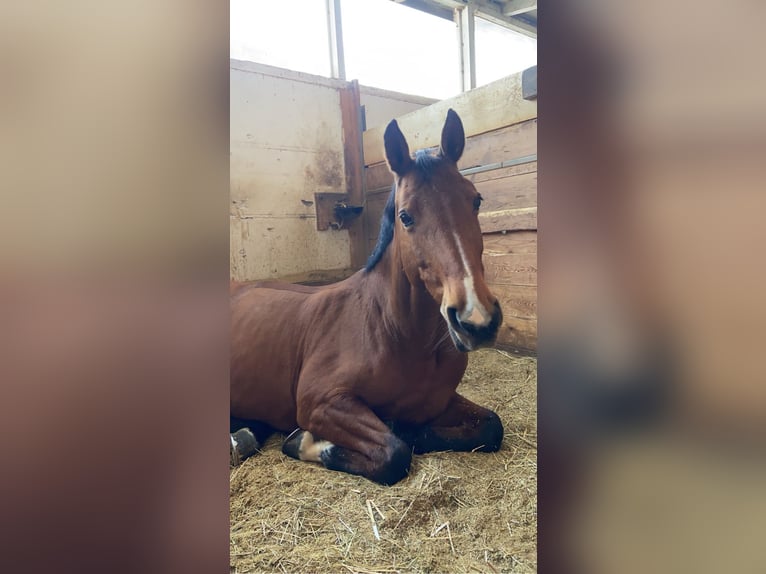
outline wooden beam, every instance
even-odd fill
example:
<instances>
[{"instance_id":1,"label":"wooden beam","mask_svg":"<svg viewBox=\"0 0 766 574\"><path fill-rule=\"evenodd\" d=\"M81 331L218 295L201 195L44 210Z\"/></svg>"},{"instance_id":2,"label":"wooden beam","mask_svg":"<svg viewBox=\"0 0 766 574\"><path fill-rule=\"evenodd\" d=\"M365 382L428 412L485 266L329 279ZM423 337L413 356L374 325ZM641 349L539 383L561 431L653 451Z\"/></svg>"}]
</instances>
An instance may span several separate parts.
<instances>
[{"instance_id":1,"label":"wooden beam","mask_svg":"<svg viewBox=\"0 0 766 574\"><path fill-rule=\"evenodd\" d=\"M529 12L537 9L537 0L507 0L504 5L503 10L503 14L506 16L512 16Z\"/></svg>"},{"instance_id":2,"label":"wooden beam","mask_svg":"<svg viewBox=\"0 0 766 574\"><path fill-rule=\"evenodd\" d=\"M486 0L473 0L476 11L476 16L529 37L537 38L537 28L519 19L510 16L506 16L500 8L495 4Z\"/></svg>"},{"instance_id":3,"label":"wooden beam","mask_svg":"<svg viewBox=\"0 0 766 574\"><path fill-rule=\"evenodd\" d=\"M340 0L326 0L328 35L331 69L331 77L346 80L342 27Z\"/></svg>"},{"instance_id":4,"label":"wooden beam","mask_svg":"<svg viewBox=\"0 0 766 574\"><path fill-rule=\"evenodd\" d=\"M340 99L344 154L346 191L348 198L349 204L358 206L364 204L365 191L364 186L364 162L361 143L362 139L360 94L358 81L354 80L344 89L339 91ZM348 229L349 235L351 267L355 269L361 268L366 260L366 254L365 216L355 218Z\"/></svg>"},{"instance_id":5,"label":"wooden beam","mask_svg":"<svg viewBox=\"0 0 766 574\"><path fill-rule=\"evenodd\" d=\"M453 19L453 10L455 6L443 4L432 0L394 0L398 3L403 5L444 19L451 20ZM454 2L455 5L462 4L459 2Z\"/></svg>"},{"instance_id":6,"label":"wooden beam","mask_svg":"<svg viewBox=\"0 0 766 574\"><path fill-rule=\"evenodd\" d=\"M400 3L406 6L423 11L427 13L447 19L451 18L453 9L461 9L468 5L472 6L475 11L475 16L482 18L501 26L529 37L536 38L538 33L536 27L511 16L506 16L498 4L490 0L402 0Z\"/></svg>"},{"instance_id":7,"label":"wooden beam","mask_svg":"<svg viewBox=\"0 0 766 574\"><path fill-rule=\"evenodd\" d=\"M408 142L410 150L439 146L441 131L449 108L454 109L462 119L466 136L469 137L519 123L537 117L537 102L524 100L522 96L521 74L517 73L480 87L473 90L414 111L397 118L398 123ZM364 160L366 165L373 165L385 161L383 142L384 125L365 131L363 135Z\"/></svg>"},{"instance_id":8,"label":"wooden beam","mask_svg":"<svg viewBox=\"0 0 766 574\"><path fill-rule=\"evenodd\" d=\"M484 251L485 279L494 295L499 299L505 319L498 334L496 347L526 354L530 352L534 353L537 346L537 231L515 231L507 234L496 233L483 235Z\"/></svg>"},{"instance_id":9,"label":"wooden beam","mask_svg":"<svg viewBox=\"0 0 766 574\"><path fill-rule=\"evenodd\" d=\"M462 8L455 10L454 14L457 27L460 71L460 79L461 93L476 88L475 23L474 19L475 9L470 4Z\"/></svg>"},{"instance_id":10,"label":"wooden beam","mask_svg":"<svg viewBox=\"0 0 766 574\"><path fill-rule=\"evenodd\" d=\"M528 319L507 315L504 309L504 320L499 330L495 347L522 356L530 355L535 356L537 352L537 319Z\"/></svg>"},{"instance_id":11,"label":"wooden beam","mask_svg":"<svg viewBox=\"0 0 766 574\"><path fill-rule=\"evenodd\" d=\"M487 213L479 213L479 221L483 233L487 233L522 230L526 231L533 230L537 230L537 206L533 207L527 207L501 210Z\"/></svg>"}]
</instances>

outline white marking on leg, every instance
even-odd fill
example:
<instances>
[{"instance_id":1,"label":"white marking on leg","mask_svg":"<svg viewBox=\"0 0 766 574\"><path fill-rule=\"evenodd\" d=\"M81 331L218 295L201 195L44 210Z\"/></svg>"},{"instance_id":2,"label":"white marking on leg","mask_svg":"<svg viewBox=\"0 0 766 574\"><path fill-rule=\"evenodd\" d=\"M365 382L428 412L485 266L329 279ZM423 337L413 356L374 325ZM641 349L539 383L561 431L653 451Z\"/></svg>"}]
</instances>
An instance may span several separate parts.
<instances>
[{"instance_id":1,"label":"white marking on leg","mask_svg":"<svg viewBox=\"0 0 766 574\"><path fill-rule=\"evenodd\" d=\"M300 460L314 462L321 462L321 454L335 445L329 441L323 440L315 441L313 435L308 431L304 431L299 448L299 456Z\"/></svg>"},{"instance_id":2,"label":"white marking on leg","mask_svg":"<svg viewBox=\"0 0 766 574\"><path fill-rule=\"evenodd\" d=\"M466 306L464 311L458 318L463 322L468 322L478 326L483 326L489 324L491 320L491 315L481 303L478 298L475 288L474 279L459 237L456 232L453 232L462 261L465 275L464 280L464 286L466 294Z\"/></svg>"},{"instance_id":3,"label":"white marking on leg","mask_svg":"<svg viewBox=\"0 0 766 574\"><path fill-rule=\"evenodd\" d=\"M238 447L238 443L231 432L230 435L231 446L230 453L230 461L232 466L238 466L242 461L239 451Z\"/></svg>"}]
</instances>

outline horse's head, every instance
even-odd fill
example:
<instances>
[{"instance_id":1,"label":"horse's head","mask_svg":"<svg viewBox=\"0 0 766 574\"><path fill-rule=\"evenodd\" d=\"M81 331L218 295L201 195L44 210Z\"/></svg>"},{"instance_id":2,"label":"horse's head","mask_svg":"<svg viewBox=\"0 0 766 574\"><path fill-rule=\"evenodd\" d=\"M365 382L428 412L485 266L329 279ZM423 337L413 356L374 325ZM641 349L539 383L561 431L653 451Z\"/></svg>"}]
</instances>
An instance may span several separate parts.
<instances>
[{"instance_id":1,"label":"horse's head","mask_svg":"<svg viewBox=\"0 0 766 574\"><path fill-rule=\"evenodd\" d=\"M422 283L439 305L455 346L464 352L493 344L502 320L502 313L497 299L490 291L485 281L482 259L483 243L478 217L481 198L474 185L459 173L457 163L463 152L465 141L463 125L457 114L450 108L442 133L439 155L428 155L420 151L413 160L408 145L395 120L388 125L384 137L387 162L396 179L394 237L404 270L411 284Z\"/></svg>"}]
</instances>

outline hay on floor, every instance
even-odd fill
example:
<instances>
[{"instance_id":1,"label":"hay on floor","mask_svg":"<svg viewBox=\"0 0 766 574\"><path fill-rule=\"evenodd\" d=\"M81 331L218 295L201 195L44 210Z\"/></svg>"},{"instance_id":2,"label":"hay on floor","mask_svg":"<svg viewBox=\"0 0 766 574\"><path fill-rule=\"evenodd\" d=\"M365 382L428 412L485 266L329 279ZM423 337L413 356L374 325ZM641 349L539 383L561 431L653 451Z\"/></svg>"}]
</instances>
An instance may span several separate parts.
<instances>
[{"instance_id":1,"label":"hay on floor","mask_svg":"<svg viewBox=\"0 0 766 574\"><path fill-rule=\"evenodd\" d=\"M382 487L362 478L326 470L319 465L291 460L280 453L281 436L272 436L260 452L230 471L231 572L351 572L355 573L422 572L536 572L536 504L537 500L536 463L536 359L513 357L498 350L484 350L471 354L469 367L459 389L466 397L499 413L505 429L504 445L498 453L437 453L415 456L409 478L391 487Z\"/></svg>"}]
</instances>

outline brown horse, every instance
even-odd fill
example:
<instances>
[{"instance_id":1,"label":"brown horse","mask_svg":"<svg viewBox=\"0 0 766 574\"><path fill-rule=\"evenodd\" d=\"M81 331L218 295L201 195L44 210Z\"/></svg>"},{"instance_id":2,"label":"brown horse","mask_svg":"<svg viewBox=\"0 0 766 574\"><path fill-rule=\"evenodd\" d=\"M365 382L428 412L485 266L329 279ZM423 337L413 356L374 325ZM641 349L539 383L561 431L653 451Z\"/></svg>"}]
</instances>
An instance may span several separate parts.
<instances>
[{"instance_id":1,"label":"brown horse","mask_svg":"<svg viewBox=\"0 0 766 574\"><path fill-rule=\"evenodd\" d=\"M493 344L502 318L501 308L484 281L482 258L483 244L478 215L481 198L474 186L458 172L457 164L465 144L463 125L457 114L450 109L443 128L438 156L420 152L412 159L407 143L395 120L388 125L384 135L386 159L396 181L384 211L378 244L364 268L344 281L319 288L275 283L232 284L231 381L231 431L249 428L258 442L273 431L292 432L283 443L282 452L296 459L321 463L327 468L355 474L383 484L393 484L407 475L413 453L447 450L492 452L499 449L504 431L498 415L465 399L455 391L467 366L466 352Z\"/></svg>"}]
</instances>

